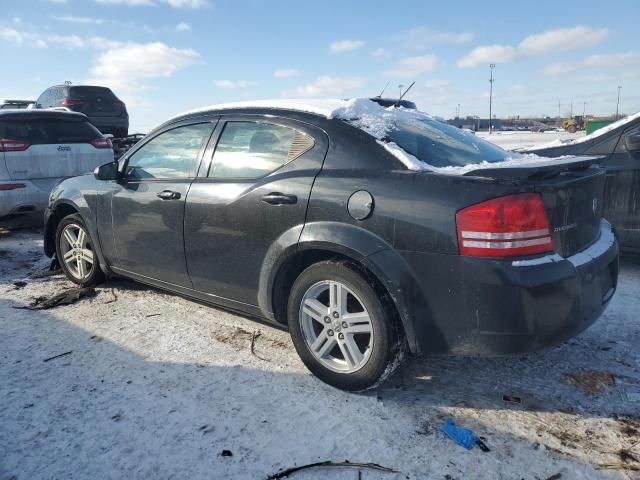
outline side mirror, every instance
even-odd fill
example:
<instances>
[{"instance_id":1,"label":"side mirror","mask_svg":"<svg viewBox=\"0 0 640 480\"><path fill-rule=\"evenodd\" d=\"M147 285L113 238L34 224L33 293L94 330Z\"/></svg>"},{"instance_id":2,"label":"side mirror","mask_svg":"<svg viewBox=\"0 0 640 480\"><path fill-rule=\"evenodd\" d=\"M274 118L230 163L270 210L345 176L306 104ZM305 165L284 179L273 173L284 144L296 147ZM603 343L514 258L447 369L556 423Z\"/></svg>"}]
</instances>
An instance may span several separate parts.
<instances>
[{"instance_id":1,"label":"side mirror","mask_svg":"<svg viewBox=\"0 0 640 480\"><path fill-rule=\"evenodd\" d=\"M625 137L624 141L626 150L630 152L640 152L640 133L633 133L635 134L630 134Z\"/></svg>"},{"instance_id":2,"label":"side mirror","mask_svg":"<svg viewBox=\"0 0 640 480\"><path fill-rule=\"evenodd\" d=\"M119 175L118 168L118 162L112 162L96 167L93 173L96 179L104 181L108 181L117 180Z\"/></svg>"}]
</instances>

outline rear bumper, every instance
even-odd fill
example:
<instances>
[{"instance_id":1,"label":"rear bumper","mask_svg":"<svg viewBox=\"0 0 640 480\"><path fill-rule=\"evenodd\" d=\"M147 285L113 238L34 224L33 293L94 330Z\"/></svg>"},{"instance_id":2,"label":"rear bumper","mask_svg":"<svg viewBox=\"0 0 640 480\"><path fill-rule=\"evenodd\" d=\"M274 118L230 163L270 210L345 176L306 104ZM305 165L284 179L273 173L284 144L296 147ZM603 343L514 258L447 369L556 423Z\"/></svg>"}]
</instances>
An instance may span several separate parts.
<instances>
[{"instance_id":1,"label":"rear bumper","mask_svg":"<svg viewBox=\"0 0 640 480\"><path fill-rule=\"evenodd\" d=\"M2 181L3 184L19 184L24 185L24 188L20 188L13 190L8 190L0 191L0 217L14 214L27 213L44 210L47 204L49 192L42 190L37 187L29 180L20 180L18 181Z\"/></svg>"},{"instance_id":2,"label":"rear bumper","mask_svg":"<svg viewBox=\"0 0 640 480\"><path fill-rule=\"evenodd\" d=\"M610 225L603 219L598 239L587 248L572 257L563 258L556 254L516 261L450 256L447 261L427 259L425 264L418 256L411 259L415 274L420 277L421 293L427 301L432 329L416 328L422 335L417 340L421 351L477 355L493 355L523 353L558 344L586 329L599 318L612 298L617 286L619 246ZM424 281L423 275L435 277L436 281ZM440 339L434 345L433 338ZM416 318L415 322L420 323L422 319Z\"/></svg>"}]
</instances>

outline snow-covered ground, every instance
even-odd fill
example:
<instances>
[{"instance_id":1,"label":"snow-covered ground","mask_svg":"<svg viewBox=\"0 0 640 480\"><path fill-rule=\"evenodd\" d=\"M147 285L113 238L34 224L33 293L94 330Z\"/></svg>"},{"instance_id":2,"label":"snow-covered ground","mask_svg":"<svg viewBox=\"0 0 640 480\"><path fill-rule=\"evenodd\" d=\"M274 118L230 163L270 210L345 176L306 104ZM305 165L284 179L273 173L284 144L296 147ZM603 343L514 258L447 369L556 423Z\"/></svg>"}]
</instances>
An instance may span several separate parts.
<instances>
[{"instance_id":1,"label":"snow-covered ground","mask_svg":"<svg viewBox=\"0 0 640 480\"><path fill-rule=\"evenodd\" d=\"M552 131L542 132L498 131L500 132L494 132L490 135L486 132L477 132L478 136L498 145L505 149L509 150L517 148L527 148L539 146L558 140L569 140L582 138L586 135L584 131L573 133L573 134L565 131L559 132Z\"/></svg>"}]
</instances>

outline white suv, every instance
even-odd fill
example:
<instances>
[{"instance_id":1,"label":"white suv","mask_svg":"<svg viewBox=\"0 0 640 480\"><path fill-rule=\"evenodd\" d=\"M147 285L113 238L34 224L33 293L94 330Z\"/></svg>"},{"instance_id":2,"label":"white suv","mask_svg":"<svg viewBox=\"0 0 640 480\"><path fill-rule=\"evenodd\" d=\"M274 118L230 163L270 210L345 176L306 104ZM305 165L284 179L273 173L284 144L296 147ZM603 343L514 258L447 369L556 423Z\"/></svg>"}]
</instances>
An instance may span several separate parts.
<instances>
[{"instance_id":1,"label":"white suv","mask_svg":"<svg viewBox=\"0 0 640 480\"><path fill-rule=\"evenodd\" d=\"M63 178L89 173L98 166L114 161L111 141L103 136L88 120L85 115L78 113L44 110L0 110L0 217L18 213L27 213L42 210L46 207L51 189Z\"/></svg>"}]
</instances>

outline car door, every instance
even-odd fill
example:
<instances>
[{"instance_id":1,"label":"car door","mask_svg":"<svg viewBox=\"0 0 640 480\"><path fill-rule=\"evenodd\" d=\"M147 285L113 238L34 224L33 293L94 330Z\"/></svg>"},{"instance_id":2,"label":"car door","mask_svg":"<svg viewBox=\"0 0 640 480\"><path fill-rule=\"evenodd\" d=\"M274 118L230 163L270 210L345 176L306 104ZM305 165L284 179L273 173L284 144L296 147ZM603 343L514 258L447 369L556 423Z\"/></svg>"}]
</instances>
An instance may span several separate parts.
<instances>
[{"instance_id":1,"label":"car door","mask_svg":"<svg viewBox=\"0 0 640 480\"><path fill-rule=\"evenodd\" d=\"M187 274L184 250L183 227L185 200L191 184L196 174L203 151L215 122L206 121L182 124L165 129L155 134L124 159L122 167L122 178L111 192L111 208L115 254L114 268L129 274L133 274L171 284L188 287L192 284Z\"/></svg>"},{"instance_id":2,"label":"car door","mask_svg":"<svg viewBox=\"0 0 640 480\"><path fill-rule=\"evenodd\" d=\"M192 186L187 199L185 219L185 244L188 268L194 289L245 304L256 305L260 272L270 248L287 230L294 236L298 235L305 221L307 203L314 180L321 168L328 148L328 138L322 130L309 124L270 116L239 115L223 117L214 135L217 141L208 169L203 169Z\"/></svg>"},{"instance_id":3,"label":"car door","mask_svg":"<svg viewBox=\"0 0 640 480\"><path fill-rule=\"evenodd\" d=\"M615 149L608 159L606 165L607 178L604 203L604 215L616 228L622 246L640 249L640 150L629 150L627 143L627 137L640 135L640 125L636 124L625 130L619 138Z\"/></svg>"}]
</instances>

